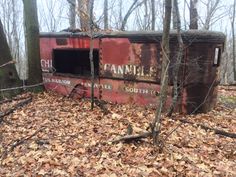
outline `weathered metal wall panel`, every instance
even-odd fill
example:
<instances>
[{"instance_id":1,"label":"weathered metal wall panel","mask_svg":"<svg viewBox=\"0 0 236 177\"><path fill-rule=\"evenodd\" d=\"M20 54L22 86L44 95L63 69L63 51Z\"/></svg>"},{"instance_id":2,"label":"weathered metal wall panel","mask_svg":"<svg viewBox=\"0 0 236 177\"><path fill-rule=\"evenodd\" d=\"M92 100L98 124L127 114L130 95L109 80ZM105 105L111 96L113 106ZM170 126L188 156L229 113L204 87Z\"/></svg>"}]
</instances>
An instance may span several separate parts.
<instances>
[{"instance_id":1,"label":"weathered metal wall panel","mask_svg":"<svg viewBox=\"0 0 236 177\"><path fill-rule=\"evenodd\" d=\"M215 51L214 53L215 48L220 46L216 42L216 44L209 43L195 43L187 48L188 55L186 63L186 68L184 84L184 90L186 97L186 101L185 99L186 104L184 109L189 113L206 112L210 110L214 107L216 103L217 93L217 86L219 83L219 79L217 76L218 68L214 64L214 57ZM223 51L222 44L221 46Z\"/></svg>"},{"instance_id":2,"label":"weathered metal wall panel","mask_svg":"<svg viewBox=\"0 0 236 177\"><path fill-rule=\"evenodd\" d=\"M112 34L95 39L94 48L99 50L100 72L95 84L95 97L105 100L120 103L132 103L149 106L157 105L158 101L158 94L160 90L161 59L162 55L160 46L161 34L147 34L144 38L141 34L131 33L121 33L117 35ZM216 104L218 78L217 77L218 68L214 64L214 51L216 47L220 47L223 52L223 43L224 35L215 33L188 32L183 34L185 45L184 57L180 69L178 82L183 89L181 93L183 97L179 105L184 113L205 112L211 109ZM91 86L90 79L77 76L62 75L58 75L53 68L53 49L59 49L63 50L70 49L89 49L90 45L90 39L82 34L79 36L66 34L66 36L57 34L53 38L53 35L45 36L40 38L41 61L46 89L54 90L64 95L69 95L73 97L90 97L90 90ZM170 47L171 51L170 56L170 67L169 71L170 79L168 91L168 95L167 106L171 104L173 77L173 69L175 65L175 61L177 56L176 38L173 33L171 39Z\"/></svg>"},{"instance_id":3,"label":"weathered metal wall panel","mask_svg":"<svg viewBox=\"0 0 236 177\"><path fill-rule=\"evenodd\" d=\"M100 76L106 78L122 79L134 81L141 81L145 82L150 81L157 83L159 83L160 79L160 66L161 68L160 61L160 51L158 43L142 44L136 43L132 43L126 38L121 38L115 39L109 38L101 39L101 55L100 62L101 60Z\"/></svg>"},{"instance_id":4,"label":"weathered metal wall panel","mask_svg":"<svg viewBox=\"0 0 236 177\"><path fill-rule=\"evenodd\" d=\"M101 79L100 81L98 80L95 81L94 92L95 90L94 96L97 98L115 103L129 103L142 105L147 106L156 106L158 103L158 98L160 90L160 86L155 84L150 83L134 82L125 82L121 80ZM52 90L67 96L70 96L74 98L89 98L91 94L91 83L89 79L84 79L74 78L63 76L57 76L50 74L44 74L43 78L45 83L45 87L50 90ZM172 91L170 86L168 90L168 97L167 104L169 105L171 102L171 95L170 97Z\"/></svg>"}]
</instances>

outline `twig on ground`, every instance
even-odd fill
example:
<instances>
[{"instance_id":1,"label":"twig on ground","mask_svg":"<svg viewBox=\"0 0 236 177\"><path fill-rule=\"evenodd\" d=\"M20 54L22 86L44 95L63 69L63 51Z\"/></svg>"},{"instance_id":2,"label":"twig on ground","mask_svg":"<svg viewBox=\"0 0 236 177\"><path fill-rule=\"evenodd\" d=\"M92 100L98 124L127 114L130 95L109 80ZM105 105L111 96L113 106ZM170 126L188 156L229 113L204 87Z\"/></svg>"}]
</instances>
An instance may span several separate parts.
<instances>
[{"instance_id":1,"label":"twig on ground","mask_svg":"<svg viewBox=\"0 0 236 177\"><path fill-rule=\"evenodd\" d=\"M127 142L132 141L139 140L143 138L151 137L152 136L152 132L144 132L139 134L133 135L126 135L122 137L109 141L109 142L114 143L116 143L122 141Z\"/></svg>"},{"instance_id":2,"label":"twig on ground","mask_svg":"<svg viewBox=\"0 0 236 177\"><path fill-rule=\"evenodd\" d=\"M96 99L95 102L95 103L104 113L106 116L109 112L110 114L110 112L105 105L106 103L106 102L101 100L101 101Z\"/></svg>"},{"instance_id":3,"label":"twig on ground","mask_svg":"<svg viewBox=\"0 0 236 177\"><path fill-rule=\"evenodd\" d=\"M1 160L5 159L9 153L13 151L16 147L24 143L33 137L46 128L47 127L43 126L37 130L32 134L28 136L24 137L20 139L17 139L15 142L10 145L9 144L9 149L4 151L1 156Z\"/></svg>"},{"instance_id":4,"label":"twig on ground","mask_svg":"<svg viewBox=\"0 0 236 177\"><path fill-rule=\"evenodd\" d=\"M17 109L31 102L32 101L32 97L29 97L23 101L18 103L11 108L6 111L5 112L0 114L0 124L4 121L3 118L8 115L12 113Z\"/></svg>"}]
</instances>

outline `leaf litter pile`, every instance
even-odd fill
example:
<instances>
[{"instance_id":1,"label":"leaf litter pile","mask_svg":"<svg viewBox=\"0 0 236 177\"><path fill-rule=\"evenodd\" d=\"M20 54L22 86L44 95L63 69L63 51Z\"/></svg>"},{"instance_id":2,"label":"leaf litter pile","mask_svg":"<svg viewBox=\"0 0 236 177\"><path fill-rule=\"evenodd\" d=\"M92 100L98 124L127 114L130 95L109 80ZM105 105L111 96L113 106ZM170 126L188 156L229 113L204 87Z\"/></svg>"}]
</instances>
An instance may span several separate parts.
<instances>
[{"instance_id":1,"label":"leaf litter pile","mask_svg":"<svg viewBox=\"0 0 236 177\"><path fill-rule=\"evenodd\" d=\"M89 101L83 100L75 100L52 93L32 94L32 101L19 107L4 117L0 114L2 118L0 126L0 176L104 176L113 176L111 177L127 176L236 176L236 139L218 135L211 131L207 131L196 125L184 124L178 121L167 118L163 118L161 137L163 143L162 148L154 148L152 144L152 139L148 138L132 142L128 142L111 143L110 141L126 134L128 125L132 125L134 133L138 133L144 131L148 126L150 121L154 118L155 110L148 108L139 107L132 105L124 105L106 104L105 106L108 111L104 112L104 110L97 106L91 112ZM215 128L236 134L236 101L232 103L231 97L236 99L236 88L229 90L226 88L221 88L219 92L221 100L213 111L206 114L202 114L186 116L175 115L175 117L206 125L212 128ZM17 99L1 104L1 113L5 112L16 105L24 99ZM18 97L27 98L30 94L25 94ZM176 131L171 131L177 127ZM227 101L230 96L230 101Z\"/></svg>"}]
</instances>

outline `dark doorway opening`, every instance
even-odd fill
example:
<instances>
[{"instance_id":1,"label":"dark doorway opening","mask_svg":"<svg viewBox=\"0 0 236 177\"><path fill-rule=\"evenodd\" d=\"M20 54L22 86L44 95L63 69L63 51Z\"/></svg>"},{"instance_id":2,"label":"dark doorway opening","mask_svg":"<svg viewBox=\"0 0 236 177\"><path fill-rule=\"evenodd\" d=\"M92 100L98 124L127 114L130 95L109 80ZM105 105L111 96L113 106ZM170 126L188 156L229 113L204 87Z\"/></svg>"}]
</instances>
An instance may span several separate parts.
<instances>
[{"instance_id":1,"label":"dark doorway opening","mask_svg":"<svg viewBox=\"0 0 236 177\"><path fill-rule=\"evenodd\" d=\"M80 50L72 49L54 49L53 52L54 59L53 60L53 65L56 71L56 73L63 74L70 74L76 76L84 76L88 77L91 76L91 71L89 55L89 49L78 49ZM99 76L99 54L98 50L94 50L93 52L94 68L95 76Z\"/></svg>"}]
</instances>

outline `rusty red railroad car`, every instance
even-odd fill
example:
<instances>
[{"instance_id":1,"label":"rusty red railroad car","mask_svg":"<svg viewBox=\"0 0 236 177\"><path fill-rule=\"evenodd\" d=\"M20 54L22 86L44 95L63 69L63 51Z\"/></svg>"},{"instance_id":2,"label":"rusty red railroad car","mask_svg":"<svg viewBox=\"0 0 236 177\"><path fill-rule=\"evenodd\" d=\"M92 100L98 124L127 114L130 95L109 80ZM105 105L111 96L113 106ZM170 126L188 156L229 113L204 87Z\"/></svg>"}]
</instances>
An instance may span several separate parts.
<instances>
[{"instance_id":1,"label":"rusty red railroad car","mask_svg":"<svg viewBox=\"0 0 236 177\"><path fill-rule=\"evenodd\" d=\"M148 106L155 106L158 102L160 87L160 79L162 55L161 44L162 32L144 32L102 32L94 34L93 47L94 45L93 55L95 71L95 80L94 91L95 98L117 103L129 103ZM182 99L179 100L177 110L184 113L206 112L212 109L216 103L217 93L217 86L219 82L218 73L218 68L220 64L221 54L224 48L225 34L217 32L192 30L182 32L182 36L184 43L184 56L180 67L178 81L181 91ZM68 32L58 32L56 33L40 33L40 40L41 64L46 89L53 90L62 94L80 98L83 97L90 97L90 92L91 84L90 80L91 72L89 56L90 46L90 39L87 33L81 32L76 33ZM167 107L171 104L173 92L173 69L177 57L178 47L177 35L174 31L170 33L170 61L169 74L170 78L168 92Z\"/></svg>"}]
</instances>

